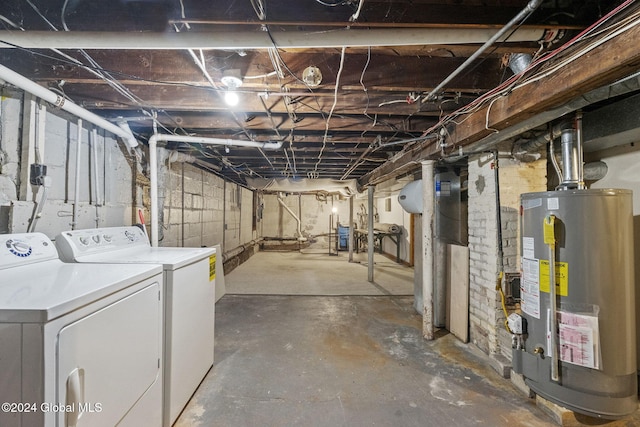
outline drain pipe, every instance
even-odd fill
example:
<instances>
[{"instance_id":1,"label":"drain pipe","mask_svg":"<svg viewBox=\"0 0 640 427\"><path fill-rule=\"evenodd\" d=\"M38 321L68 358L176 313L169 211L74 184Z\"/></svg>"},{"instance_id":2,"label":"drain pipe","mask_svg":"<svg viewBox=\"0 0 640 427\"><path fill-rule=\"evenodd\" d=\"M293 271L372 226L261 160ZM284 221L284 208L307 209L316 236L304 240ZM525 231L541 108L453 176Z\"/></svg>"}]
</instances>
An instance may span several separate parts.
<instances>
[{"instance_id":1,"label":"drain pipe","mask_svg":"<svg viewBox=\"0 0 640 427\"><path fill-rule=\"evenodd\" d=\"M427 95L422 99L422 103L430 101L434 99L436 94L465 69L485 51L506 33L514 26L525 18L539 7L543 0L531 0L524 9L520 12L510 21L488 40L473 54L462 64L455 70L441 83L437 86Z\"/></svg>"},{"instance_id":2,"label":"drain pipe","mask_svg":"<svg viewBox=\"0 0 640 427\"><path fill-rule=\"evenodd\" d=\"M108 131L123 139L129 148L137 147L138 143L130 130L126 130L83 108L63 97L45 88L4 66L0 64L0 79L36 96L41 99L52 104L57 107L72 114L77 117L91 123Z\"/></svg>"},{"instance_id":3,"label":"drain pipe","mask_svg":"<svg viewBox=\"0 0 640 427\"><path fill-rule=\"evenodd\" d=\"M297 223L297 227L298 241L306 241L307 239L303 236L301 228L301 221L299 217L287 206L282 198L281 193L277 193L277 199L280 205L295 219Z\"/></svg>"},{"instance_id":4,"label":"drain pipe","mask_svg":"<svg viewBox=\"0 0 640 427\"><path fill-rule=\"evenodd\" d=\"M209 145L234 146L260 148L274 150L280 149L284 145L282 141L274 143L264 143L252 141L246 141L216 138L212 138L189 136L162 134L155 134L150 137L148 142L149 150L150 201L151 245L157 248L158 244L159 216L158 211L158 176L157 141L174 142L195 143Z\"/></svg>"}]
</instances>

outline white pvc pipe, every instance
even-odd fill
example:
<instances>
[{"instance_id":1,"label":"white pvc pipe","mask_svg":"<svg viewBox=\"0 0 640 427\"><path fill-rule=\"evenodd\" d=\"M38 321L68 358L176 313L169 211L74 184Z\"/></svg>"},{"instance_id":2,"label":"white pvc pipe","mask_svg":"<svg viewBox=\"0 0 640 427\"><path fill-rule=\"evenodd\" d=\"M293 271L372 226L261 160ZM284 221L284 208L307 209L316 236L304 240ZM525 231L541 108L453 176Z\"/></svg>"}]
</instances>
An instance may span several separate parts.
<instances>
[{"instance_id":1,"label":"white pvc pipe","mask_svg":"<svg viewBox=\"0 0 640 427\"><path fill-rule=\"evenodd\" d=\"M277 199L281 206L295 219L297 223L297 227L298 239L300 241L306 241L302 233L301 226L301 219L286 205L279 192L277 195Z\"/></svg>"},{"instance_id":2,"label":"white pvc pipe","mask_svg":"<svg viewBox=\"0 0 640 427\"><path fill-rule=\"evenodd\" d=\"M98 228L100 223L99 206L101 206L100 197L100 182L99 178L98 157L97 143L98 139L97 130L95 127L91 131L91 136L93 160L94 179L95 191L95 201L94 199L95 207L95 216L96 228Z\"/></svg>"},{"instance_id":3,"label":"white pvc pipe","mask_svg":"<svg viewBox=\"0 0 640 427\"><path fill-rule=\"evenodd\" d=\"M158 246L159 214L158 213L158 186L157 141L166 141L192 143L197 143L209 145L220 145L250 147L276 150L282 148L283 142L271 143L263 143L252 141L244 141L227 139L163 134L155 134L150 137L148 144L149 146L149 165L150 187L150 205L151 245L155 247Z\"/></svg>"},{"instance_id":4,"label":"white pvc pipe","mask_svg":"<svg viewBox=\"0 0 640 427\"><path fill-rule=\"evenodd\" d=\"M276 46L280 48L330 48L351 47L465 44L484 43L494 38L496 31L491 28L448 29L444 28L358 29L354 28L328 31L273 31L269 33L262 31L224 32L128 32L124 33L85 31L0 31L0 48L10 48L45 49L49 48L66 49L150 49L156 50L172 49L268 49ZM541 41L545 33L545 29L518 28L509 38L509 42ZM499 37L494 41L502 41L505 37Z\"/></svg>"},{"instance_id":5,"label":"white pvc pipe","mask_svg":"<svg viewBox=\"0 0 640 427\"><path fill-rule=\"evenodd\" d=\"M78 214L78 207L80 195L80 179L81 157L81 151L82 135L83 123L82 119L78 119L77 124L77 132L76 155L75 180L74 195L74 201L72 213L72 218L71 229L74 230L76 229Z\"/></svg>"},{"instance_id":6,"label":"white pvc pipe","mask_svg":"<svg viewBox=\"0 0 640 427\"><path fill-rule=\"evenodd\" d=\"M85 120L110 132L122 138L130 147L134 147L138 144L135 138L131 132L125 130L118 126L64 98L4 66L0 64L0 79L5 81L50 103L57 107L70 113L81 119ZM54 32L44 32L48 34L57 34Z\"/></svg>"}]
</instances>

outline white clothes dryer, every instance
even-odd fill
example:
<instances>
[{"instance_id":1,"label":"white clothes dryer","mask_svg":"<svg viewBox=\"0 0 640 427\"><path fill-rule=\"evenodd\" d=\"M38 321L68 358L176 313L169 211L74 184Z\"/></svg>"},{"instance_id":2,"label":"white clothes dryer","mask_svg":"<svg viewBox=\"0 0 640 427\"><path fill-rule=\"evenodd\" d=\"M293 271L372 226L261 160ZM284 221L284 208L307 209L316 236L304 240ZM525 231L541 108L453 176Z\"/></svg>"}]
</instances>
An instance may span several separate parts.
<instances>
[{"instance_id":1,"label":"white clothes dryer","mask_svg":"<svg viewBox=\"0 0 640 427\"><path fill-rule=\"evenodd\" d=\"M160 265L93 265L67 264L60 261L55 246L48 237L40 233L0 235L0 402L4 402L0 417L0 425L4 427L23 426L162 426L162 308L163 304L162 271Z\"/></svg>"},{"instance_id":2,"label":"white clothes dryer","mask_svg":"<svg viewBox=\"0 0 640 427\"><path fill-rule=\"evenodd\" d=\"M165 303L164 316L164 380L163 417L165 426L172 426L213 364L214 359L215 273L216 252L214 248L193 248L151 247L147 236L138 226L67 231L56 237L56 243L61 259L68 262L86 263L159 264L163 266Z\"/></svg>"}]
</instances>

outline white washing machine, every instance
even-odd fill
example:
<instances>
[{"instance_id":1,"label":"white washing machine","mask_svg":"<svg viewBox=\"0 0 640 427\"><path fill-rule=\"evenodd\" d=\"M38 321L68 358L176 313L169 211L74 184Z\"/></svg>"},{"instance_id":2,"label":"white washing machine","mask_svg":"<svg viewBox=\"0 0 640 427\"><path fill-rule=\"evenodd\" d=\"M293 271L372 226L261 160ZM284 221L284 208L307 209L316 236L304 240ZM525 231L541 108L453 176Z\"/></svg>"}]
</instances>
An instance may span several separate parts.
<instances>
[{"instance_id":1,"label":"white washing machine","mask_svg":"<svg viewBox=\"0 0 640 427\"><path fill-rule=\"evenodd\" d=\"M70 262L87 263L159 264L163 266L165 304L164 347L164 426L172 426L212 365L214 358L215 253L215 248L189 248L151 247L148 238L140 228L132 226L68 231L56 237L56 244L62 260Z\"/></svg>"},{"instance_id":2,"label":"white washing machine","mask_svg":"<svg viewBox=\"0 0 640 427\"><path fill-rule=\"evenodd\" d=\"M67 264L60 261L55 246L48 237L40 233L0 235L0 404L0 425L4 427L23 426L160 426L162 422L162 271L160 266L146 265L91 265Z\"/></svg>"}]
</instances>

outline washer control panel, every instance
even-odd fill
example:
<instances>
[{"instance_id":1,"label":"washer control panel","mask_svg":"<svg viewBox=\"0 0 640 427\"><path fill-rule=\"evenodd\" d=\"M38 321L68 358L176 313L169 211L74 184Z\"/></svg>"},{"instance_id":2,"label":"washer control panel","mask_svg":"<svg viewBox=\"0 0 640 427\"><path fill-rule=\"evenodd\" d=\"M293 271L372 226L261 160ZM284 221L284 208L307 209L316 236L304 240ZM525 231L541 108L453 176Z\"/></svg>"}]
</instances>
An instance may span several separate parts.
<instances>
[{"instance_id":1,"label":"washer control panel","mask_svg":"<svg viewBox=\"0 0 640 427\"><path fill-rule=\"evenodd\" d=\"M127 227L116 227L67 231L62 233L56 237L56 245L60 254L61 259L68 262L75 261L77 257L92 254L103 253L118 250L126 249L138 246L149 246L149 241L146 235L142 229L136 226L129 226Z\"/></svg>"},{"instance_id":2,"label":"washer control panel","mask_svg":"<svg viewBox=\"0 0 640 427\"><path fill-rule=\"evenodd\" d=\"M41 233L20 233L18 234L4 234L0 235L0 269L8 268L58 258L56 247L47 236Z\"/></svg>"}]
</instances>

